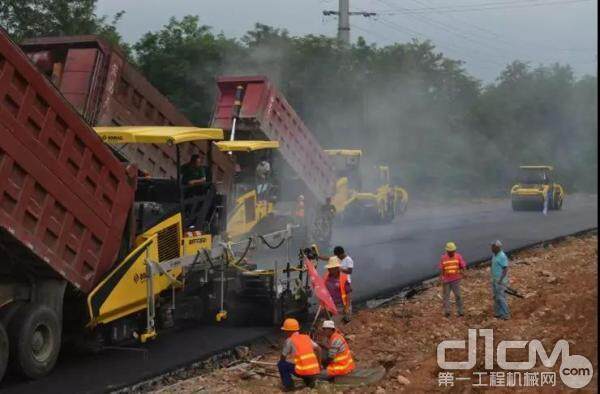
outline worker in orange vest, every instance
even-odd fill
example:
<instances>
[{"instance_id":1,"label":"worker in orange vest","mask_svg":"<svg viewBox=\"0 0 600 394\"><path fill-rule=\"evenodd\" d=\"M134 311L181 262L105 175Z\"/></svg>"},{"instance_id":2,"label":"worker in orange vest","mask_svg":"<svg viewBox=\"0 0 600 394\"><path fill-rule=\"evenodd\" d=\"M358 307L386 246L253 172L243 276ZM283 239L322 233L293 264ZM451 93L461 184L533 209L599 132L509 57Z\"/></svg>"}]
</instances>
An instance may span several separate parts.
<instances>
[{"instance_id":1,"label":"worker in orange vest","mask_svg":"<svg viewBox=\"0 0 600 394\"><path fill-rule=\"evenodd\" d=\"M457 252L457 248L454 242L448 242L445 247L445 252L441 257L439 264L439 267L441 275L441 281L443 289L443 300L444 314L446 317L450 317L450 292L454 293L458 317L463 316L463 303L460 290L460 282L462 278L461 272L466 268L466 263L461 255Z\"/></svg>"},{"instance_id":2,"label":"worker in orange vest","mask_svg":"<svg viewBox=\"0 0 600 394\"><path fill-rule=\"evenodd\" d=\"M321 372L320 377L324 377L329 379L348 374L355 370L355 365L349 346L342 334L336 329L334 321L330 320L325 320L322 325L322 328L328 340L323 345L327 352L327 356L325 360L326 368L325 370Z\"/></svg>"},{"instance_id":3,"label":"worker in orange vest","mask_svg":"<svg viewBox=\"0 0 600 394\"><path fill-rule=\"evenodd\" d=\"M351 295L352 289L350 284L348 275L340 270L341 266L341 260L335 255L330 257L325 267L327 271L325 273L323 278L326 286L335 304L338 312L343 311L343 312L333 316L333 319L338 327L342 321L349 322L351 318Z\"/></svg>"},{"instance_id":4,"label":"worker in orange vest","mask_svg":"<svg viewBox=\"0 0 600 394\"><path fill-rule=\"evenodd\" d=\"M277 364L284 391L292 391L294 388L294 383L292 379L292 375L300 377L308 387L314 387L315 379L320 372L320 347L307 335L299 333L300 326L297 320L292 318L287 318L280 329L285 332L287 336L282 352L280 360ZM293 362L286 361L288 357L293 358Z\"/></svg>"}]
</instances>

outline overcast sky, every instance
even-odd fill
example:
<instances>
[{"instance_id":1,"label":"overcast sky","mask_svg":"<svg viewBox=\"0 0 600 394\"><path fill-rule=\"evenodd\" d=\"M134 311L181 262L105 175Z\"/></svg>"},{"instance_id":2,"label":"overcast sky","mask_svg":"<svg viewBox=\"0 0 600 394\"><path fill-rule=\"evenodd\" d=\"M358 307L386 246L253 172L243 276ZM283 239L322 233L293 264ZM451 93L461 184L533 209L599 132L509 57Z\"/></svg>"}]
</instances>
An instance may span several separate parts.
<instances>
[{"instance_id":1,"label":"overcast sky","mask_svg":"<svg viewBox=\"0 0 600 394\"><path fill-rule=\"evenodd\" d=\"M597 0L350 0L351 11L376 11L379 16L367 18L360 16L351 16L351 35L353 42L361 34L367 41L383 45L395 42L405 42L413 38L429 38L447 56L464 60L471 74L486 81L493 80L505 64L515 59L529 61L533 64L555 62L570 63L578 74L589 73L597 74ZM335 10L339 3L335 0L99 0L99 14L111 15L121 10L127 11L118 28L128 42L135 42L147 31L160 29L171 16L180 17L189 14L199 15L202 23L213 27L215 32L222 32L231 37L240 37L257 22L286 29L293 35L316 34L335 36L337 29L337 17L323 17L322 10Z\"/></svg>"}]
</instances>

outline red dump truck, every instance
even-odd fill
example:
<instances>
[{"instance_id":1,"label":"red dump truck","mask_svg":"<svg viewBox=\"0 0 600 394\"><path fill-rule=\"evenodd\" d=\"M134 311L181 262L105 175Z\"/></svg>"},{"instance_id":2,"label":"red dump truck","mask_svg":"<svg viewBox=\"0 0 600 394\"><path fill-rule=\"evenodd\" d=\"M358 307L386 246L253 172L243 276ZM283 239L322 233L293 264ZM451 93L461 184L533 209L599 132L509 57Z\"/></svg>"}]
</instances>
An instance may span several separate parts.
<instances>
[{"instance_id":1,"label":"red dump truck","mask_svg":"<svg viewBox=\"0 0 600 394\"><path fill-rule=\"evenodd\" d=\"M60 92L79 112L88 123L95 126L158 126L163 125L192 126L191 122L181 113L129 63L122 52L98 36L71 36L67 37L47 37L24 40L21 46L42 73L51 79ZM175 147L163 145L135 145L129 144L116 147L118 151L139 168L154 177L176 177ZM213 147L212 157L213 165L213 179L221 192L228 193L231 189L234 171L234 165L229 155L222 153ZM205 157L209 145L204 142L192 142L181 145L181 159L183 163L195 152Z\"/></svg>"},{"instance_id":2,"label":"red dump truck","mask_svg":"<svg viewBox=\"0 0 600 394\"><path fill-rule=\"evenodd\" d=\"M332 196L335 191L336 175L331 159L323 150L318 141L274 84L266 76L222 76L217 79L218 95L212 121L212 126L231 131L236 91L240 90L241 96L239 112L236 127L236 139L265 139L279 141L279 150L284 160L301 180L305 188L313 194L316 199L322 202L328 197Z\"/></svg>"},{"instance_id":3,"label":"red dump truck","mask_svg":"<svg viewBox=\"0 0 600 394\"><path fill-rule=\"evenodd\" d=\"M154 339L158 329L172 327L180 320L222 320L245 312L239 305L250 306L251 315L281 323L281 317L289 313L306 313L310 296L308 283L302 281L302 267L281 278L277 269L261 270L249 264L239 265L253 244L288 246L292 231L287 229L237 243L217 242L225 227L226 196L218 192L214 182L183 186L181 173L177 170L175 178L139 176L139 170L107 145L126 141L137 148L154 145L173 148L177 159L192 141L206 147L223 138L223 130L215 128L175 127L91 127L22 50L0 28L0 381L9 363L14 371L28 378L38 378L52 371L63 344L96 349L101 345ZM207 154L208 165L212 167L211 154Z\"/></svg>"},{"instance_id":4,"label":"red dump truck","mask_svg":"<svg viewBox=\"0 0 600 394\"><path fill-rule=\"evenodd\" d=\"M280 155L291 169L292 181L286 179L286 187L294 192L282 199L290 199L308 191L319 203L329 197L338 218L349 221L387 223L406 210L409 194L402 188L391 184L389 166L379 165L370 171L367 188L362 186L361 177L362 170L359 165L362 149L322 149L316 138L275 85L264 76L224 76L217 79L218 95L211 125L230 131L235 120L235 138L243 140L267 139L278 142ZM331 220L333 210L326 205L319 209L314 219L307 221L313 240L327 244L331 237ZM293 182L293 178L297 178L302 182ZM251 219L257 215L250 215Z\"/></svg>"},{"instance_id":5,"label":"red dump truck","mask_svg":"<svg viewBox=\"0 0 600 394\"><path fill-rule=\"evenodd\" d=\"M129 215L134 199L135 172L127 169L111 152L96 134L9 38L4 31L0 30L0 319L0 377L7 363L9 336L11 357L29 376L37 376L54 363L58 354L63 307L67 291L73 299L90 291L113 266L122 250L129 250L131 238L126 235Z\"/></svg>"},{"instance_id":6,"label":"red dump truck","mask_svg":"<svg viewBox=\"0 0 600 394\"><path fill-rule=\"evenodd\" d=\"M336 173L330 158L321 147L318 141L274 84L265 76L222 76L217 79L218 95L213 114L211 126L225 129L237 140L269 140L278 142L278 149L257 153L272 162L276 176L271 178L273 193L257 192L265 189L256 185L256 192L252 192L253 172L253 158L247 153L238 154L241 170L236 187L236 206L232 208L228 228L230 234L241 234L272 227L274 223L292 222L301 224L302 231L309 241L323 245L329 244L331 236L331 218L327 219L327 215L320 215L319 206L335 193ZM243 177L250 169L250 176Z\"/></svg>"},{"instance_id":7,"label":"red dump truck","mask_svg":"<svg viewBox=\"0 0 600 394\"><path fill-rule=\"evenodd\" d=\"M7 366L28 378L37 378L51 372L63 343L117 343L135 338L144 341L157 335L155 328L172 326L177 316L203 319L215 310L214 302L221 293L220 314L224 314L224 289L216 290L212 274L224 276L225 268L215 274L211 265L202 264L200 250L212 248L213 236L223 232L225 196L218 193L213 182L183 189L179 172L174 179L166 178L138 177L138 169L116 155L103 140L114 141L116 137L140 142L134 146L153 144L173 147L177 154L191 140L207 145L223 138L223 130L188 127L154 127L149 137L147 131L137 129L100 131L92 129L74 108L9 37L4 30L0 29L0 380ZM176 294L178 307L175 315L174 308Z\"/></svg>"}]
</instances>

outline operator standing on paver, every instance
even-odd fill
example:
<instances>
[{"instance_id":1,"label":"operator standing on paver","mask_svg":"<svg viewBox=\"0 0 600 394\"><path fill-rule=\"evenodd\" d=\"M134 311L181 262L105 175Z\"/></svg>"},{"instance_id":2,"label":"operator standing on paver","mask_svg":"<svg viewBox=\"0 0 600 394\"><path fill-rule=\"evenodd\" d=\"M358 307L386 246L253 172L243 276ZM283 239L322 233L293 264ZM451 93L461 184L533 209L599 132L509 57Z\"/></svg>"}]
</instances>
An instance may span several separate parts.
<instances>
[{"instance_id":1,"label":"operator standing on paver","mask_svg":"<svg viewBox=\"0 0 600 394\"><path fill-rule=\"evenodd\" d=\"M283 386L285 391L290 391L294 390L294 383L292 379L292 375L300 377L308 387L314 387L316 377L320 372L320 362L319 355L321 350L319 346L307 335L299 333L300 327L299 323L296 319L289 318L284 321L281 330L287 334L287 338L283 347L280 360L277 365ZM293 357L294 362L288 362L286 357Z\"/></svg>"},{"instance_id":2,"label":"operator standing on paver","mask_svg":"<svg viewBox=\"0 0 600 394\"><path fill-rule=\"evenodd\" d=\"M325 267L327 270L324 275L324 280L326 287L335 303L338 314L333 317L335 324L339 327L342 321L349 322L351 318L351 294L352 290L347 274L341 272L341 264L340 259L336 256L332 256Z\"/></svg>"},{"instance_id":3,"label":"operator standing on paver","mask_svg":"<svg viewBox=\"0 0 600 394\"><path fill-rule=\"evenodd\" d=\"M271 171L271 166L266 157L263 157L257 166L255 171L256 173L256 184L257 194L260 199L264 199L268 190L269 186L269 179Z\"/></svg>"},{"instance_id":4,"label":"operator standing on paver","mask_svg":"<svg viewBox=\"0 0 600 394\"><path fill-rule=\"evenodd\" d=\"M502 244L500 240L497 240L491 244L491 248L493 255L491 261L491 274L494 303L494 313L495 317L504 320L508 320L510 317L510 312L506 297L506 288L508 284L508 268L509 262L508 258L502 249Z\"/></svg>"},{"instance_id":5,"label":"operator standing on paver","mask_svg":"<svg viewBox=\"0 0 600 394\"><path fill-rule=\"evenodd\" d=\"M441 275L441 280L443 291L443 304L445 317L450 317L451 313L450 300L450 292L454 293L458 317L463 316L463 303L460 290L460 283L462 278L461 271L467 268L466 263L461 255L457 252L457 248L454 242L448 242L445 247L445 252L441 257L439 264Z\"/></svg>"},{"instance_id":6,"label":"operator standing on paver","mask_svg":"<svg viewBox=\"0 0 600 394\"><path fill-rule=\"evenodd\" d=\"M261 182L258 183L262 183L266 182L266 181L269 176L271 171L271 167L269 162L266 157L263 157L259 163L257 164L256 171L256 176Z\"/></svg>"}]
</instances>

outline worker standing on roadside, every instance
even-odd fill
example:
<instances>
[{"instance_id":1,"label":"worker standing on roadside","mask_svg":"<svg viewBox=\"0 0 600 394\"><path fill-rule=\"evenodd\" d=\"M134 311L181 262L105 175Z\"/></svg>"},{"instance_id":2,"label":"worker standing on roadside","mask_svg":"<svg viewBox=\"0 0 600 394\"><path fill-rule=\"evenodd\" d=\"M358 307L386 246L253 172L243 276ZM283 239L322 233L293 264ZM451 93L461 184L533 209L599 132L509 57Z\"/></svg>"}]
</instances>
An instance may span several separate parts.
<instances>
[{"instance_id":1,"label":"worker standing on roadside","mask_svg":"<svg viewBox=\"0 0 600 394\"><path fill-rule=\"evenodd\" d=\"M341 264L340 259L336 256L332 256L325 267L327 271L325 273L323 278L327 289L329 292L335 304L338 311L338 314L333 317L335 324L339 327L342 321L349 322L351 318L351 294L352 290L347 274L341 272ZM343 311L343 313L339 313L339 311Z\"/></svg>"},{"instance_id":2,"label":"worker standing on roadside","mask_svg":"<svg viewBox=\"0 0 600 394\"><path fill-rule=\"evenodd\" d=\"M285 391L290 391L294 390L294 383L292 379L292 375L300 377L308 387L314 387L316 377L320 372L320 347L307 335L299 333L300 327L299 322L295 319L289 318L284 321L281 330L287 334L287 338L283 347L280 360L277 365L283 386ZM293 363L287 361L287 357L293 358Z\"/></svg>"},{"instance_id":3,"label":"worker standing on roadside","mask_svg":"<svg viewBox=\"0 0 600 394\"><path fill-rule=\"evenodd\" d=\"M339 259L341 263L340 270L347 275L348 282L351 283L351 276L353 269L354 264L353 260L346 252L342 246L335 246L333 252L335 256Z\"/></svg>"},{"instance_id":4,"label":"worker standing on roadside","mask_svg":"<svg viewBox=\"0 0 600 394\"><path fill-rule=\"evenodd\" d=\"M445 317L450 317L451 313L450 300L450 292L454 293L458 317L463 316L463 303L460 290L460 282L462 278L461 271L466 269L466 263L461 255L457 252L457 248L454 242L448 242L445 247L445 252L441 257L439 264L441 275L441 280L443 291L443 304Z\"/></svg>"},{"instance_id":5,"label":"worker standing on roadside","mask_svg":"<svg viewBox=\"0 0 600 394\"><path fill-rule=\"evenodd\" d=\"M353 271L354 263L352 258L346 253L345 249L341 246L335 246L333 250L333 254L340 260L340 268L341 272L347 274L348 282L351 283L351 275ZM333 256L323 256L319 255L318 258L323 261L327 261Z\"/></svg>"},{"instance_id":6,"label":"worker standing on roadside","mask_svg":"<svg viewBox=\"0 0 600 394\"><path fill-rule=\"evenodd\" d=\"M325 320L322 325L323 330L327 339L325 343L321 344L327 353L323 365L326 369L321 372L320 377L329 379L348 374L355 370L355 365L349 346L342 334L336 329L334 321L330 320Z\"/></svg>"},{"instance_id":7,"label":"worker standing on roadside","mask_svg":"<svg viewBox=\"0 0 600 394\"><path fill-rule=\"evenodd\" d=\"M506 288L508 284L508 268L509 262L508 258L502 249L502 244L500 240L497 240L491 244L492 255L491 264L491 274L494 303L494 313L495 317L504 320L508 320L510 317L510 312L506 297Z\"/></svg>"}]
</instances>

